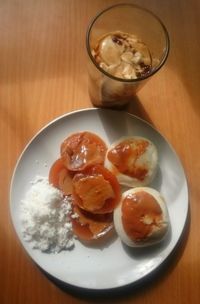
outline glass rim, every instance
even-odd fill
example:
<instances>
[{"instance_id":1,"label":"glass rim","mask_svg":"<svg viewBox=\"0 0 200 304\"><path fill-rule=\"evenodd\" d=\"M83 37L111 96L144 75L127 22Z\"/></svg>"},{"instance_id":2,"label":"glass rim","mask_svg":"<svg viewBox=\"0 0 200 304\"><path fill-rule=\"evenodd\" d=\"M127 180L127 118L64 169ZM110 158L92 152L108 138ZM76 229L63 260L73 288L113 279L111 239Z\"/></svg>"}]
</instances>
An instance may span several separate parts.
<instances>
[{"instance_id":1,"label":"glass rim","mask_svg":"<svg viewBox=\"0 0 200 304\"><path fill-rule=\"evenodd\" d=\"M168 57L170 48L170 41L168 32L165 26L159 17L155 14L149 10L138 5L129 3L120 3L108 7L102 10L97 14L95 16L90 22L87 29L86 36L86 44L87 52L89 56L93 63L99 71L108 77L112 79L120 82L131 83L139 82L143 80L147 79L159 71L166 61ZM163 30L165 36L166 46L164 53L160 62L156 68L151 71L148 75L144 76L134 79L127 79L116 77L115 76L110 74L103 69L98 65L91 52L89 41L90 35L91 30L93 25L100 16L106 12L114 8L121 6L130 6L145 12L149 14L157 20Z\"/></svg>"}]
</instances>

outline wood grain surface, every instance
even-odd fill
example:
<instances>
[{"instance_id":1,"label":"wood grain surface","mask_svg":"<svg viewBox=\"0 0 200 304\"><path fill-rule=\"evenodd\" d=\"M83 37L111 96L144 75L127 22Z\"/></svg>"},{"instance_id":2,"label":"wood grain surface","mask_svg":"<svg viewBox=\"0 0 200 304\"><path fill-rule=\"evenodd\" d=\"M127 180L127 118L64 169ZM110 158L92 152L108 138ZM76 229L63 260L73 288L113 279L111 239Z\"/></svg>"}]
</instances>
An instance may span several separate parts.
<instances>
[{"instance_id":1,"label":"wood grain surface","mask_svg":"<svg viewBox=\"0 0 200 304\"><path fill-rule=\"evenodd\" d=\"M155 0L140 0L134 2L151 10L161 18L169 31L171 45L170 54L166 64L146 85L138 94L134 103L128 106L126 110L139 116L150 122L170 141L181 160L188 180L189 192L190 214L182 240L174 254L164 266L148 280L136 288L131 287L106 294L85 292L71 288L57 285L44 275L24 251L12 226L9 210L9 191L11 178L17 159L27 143L41 127L58 116L77 109L92 107L88 96L87 85L87 57L85 45L85 34L89 21L98 11L110 5L122 1L78 0L0 0L0 260L0 304L31 304L46 303L51 304L74 303L128 303L141 304L168 303L194 304L199 303L200 293L200 170L200 42L199 34L200 22L200 0L169 0L165 1Z\"/></svg>"}]
</instances>

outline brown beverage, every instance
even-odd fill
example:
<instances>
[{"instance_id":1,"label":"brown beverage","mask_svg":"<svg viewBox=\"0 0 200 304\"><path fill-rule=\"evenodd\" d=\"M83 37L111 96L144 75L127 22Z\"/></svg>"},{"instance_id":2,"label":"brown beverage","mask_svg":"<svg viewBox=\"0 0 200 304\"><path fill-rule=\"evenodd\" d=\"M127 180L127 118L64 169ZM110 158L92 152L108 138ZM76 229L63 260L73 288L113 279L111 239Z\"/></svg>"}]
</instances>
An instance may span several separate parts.
<instances>
[{"instance_id":1,"label":"brown beverage","mask_svg":"<svg viewBox=\"0 0 200 304\"><path fill-rule=\"evenodd\" d=\"M166 60L169 50L169 40L167 32L161 21L153 14L147 10L131 4L119 4L108 8L99 13L93 20L89 26L87 33L86 42L89 59L88 69L89 79L89 93L91 101L95 106L102 107L113 107L120 108L134 99L136 93L146 82L154 74L161 68Z\"/></svg>"}]
</instances>

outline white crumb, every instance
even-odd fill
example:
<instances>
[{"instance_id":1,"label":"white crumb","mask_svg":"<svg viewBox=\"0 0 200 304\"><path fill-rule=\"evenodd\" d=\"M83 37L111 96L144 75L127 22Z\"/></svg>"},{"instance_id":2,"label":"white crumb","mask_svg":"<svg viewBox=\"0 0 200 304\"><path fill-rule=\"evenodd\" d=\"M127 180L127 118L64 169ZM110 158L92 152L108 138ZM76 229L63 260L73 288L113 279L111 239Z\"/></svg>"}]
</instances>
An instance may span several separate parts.
<instances>
[{"instance_id":1,"label":"white crumb","mask_svg":"<svg viewBox=\"0 0 200 304\"><path fill-rule=\"evenodd\" d=\"M68 197L63 198L62 192L50 185L46 177L37 176L31 183L31 186L21 203L21 210L22 232L24 240L30 243L32 248L35 248L45 252L52 252L57 253L65 249L71 249L74 245L74 238L72 228L72 224L70 220L71 208L71 203Z\"/></svg>"}]
</instances>

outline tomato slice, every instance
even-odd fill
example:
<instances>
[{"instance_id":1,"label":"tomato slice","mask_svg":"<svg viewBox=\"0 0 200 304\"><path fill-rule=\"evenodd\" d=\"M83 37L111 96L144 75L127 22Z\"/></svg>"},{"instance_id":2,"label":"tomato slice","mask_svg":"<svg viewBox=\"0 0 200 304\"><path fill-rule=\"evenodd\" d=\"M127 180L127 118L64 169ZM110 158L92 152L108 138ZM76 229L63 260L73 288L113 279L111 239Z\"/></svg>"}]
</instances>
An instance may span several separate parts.
<instances>
[{"instance_id":1,"label":"tomato slice","mask_svg":"<svg viewBox=\"0 0 200 304\"><path fill-rule=\"evenodd\" d=\"M74 234L81 240L84 241L92 241L104 238L111 234L114 230L113 219L113 217L111 213L102 215L92 214L81 209L76 205L75 206L74 204L73 211L76 216L77 217L72 217L72 225Z\"/></svg>"},{"instance_id":2,"label":"tomato slice","mask_svg":"<svg viewBox=\"0 0 200 304\"><path fill-rule=\"evenodd\" d=\"M72 194L72 188L73 190L72 183L73 175L65 166L62 160L63 159L57 159L53 164L50 169L49 174L49 183L60 190L66 195L68 195Z\"/></svg>"},{"instance_id":3,"label":"tomato slice","mask_svg":"<svg viewBox=\"0 0 200 304\"><path fill-rule=\"evenodd\" d=\"M76 174L73 179L73 193L74 201L80 208L92 213L96 214L100 214L111 213L119 202L121 194L119 184L116 177L107 169L101 165L97 165L88 168L88 169L81 173Z\"/></svg>"},{"instance_id":4,"label":"tomato slice","mask_svg":"<svg viewBox=\"0 0 200 304\"><path fill-rule=\"evenodd\" d=\"M90 132L81 132L73 134L64 140L62 144L61 143L60 153L66 167L71 171L81 171L89 166L97 164L104 164L105 156L107 149L106 145L102 139L97 135Z\"/></svg>"}]
</instances>

